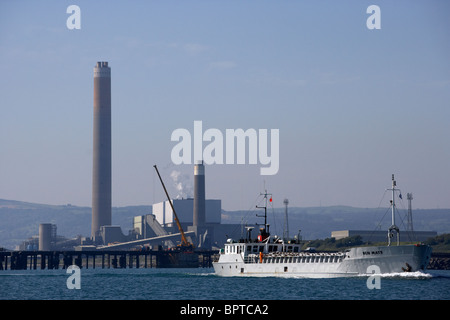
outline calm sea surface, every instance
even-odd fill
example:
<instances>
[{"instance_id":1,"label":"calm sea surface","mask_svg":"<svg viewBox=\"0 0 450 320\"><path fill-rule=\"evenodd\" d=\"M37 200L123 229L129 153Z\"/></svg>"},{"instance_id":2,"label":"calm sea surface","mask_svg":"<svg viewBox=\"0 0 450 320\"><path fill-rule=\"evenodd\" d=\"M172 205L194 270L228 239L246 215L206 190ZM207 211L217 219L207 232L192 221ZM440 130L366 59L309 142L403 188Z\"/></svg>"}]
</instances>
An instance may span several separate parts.
<instances>
[{"instance_id":1,"label":"calm sea surface","mask_svg":"<svg viewBox=\"0 0 450 320\"><path fill-rule=\"evenodd\" d=\"M272 277L256 278L227 278L214 275L213 269L80 269L80 289L67 289L67 281L70 276L65 270L46 270L0 271L0 300L26 300L30 299L49 300L165 300L303 300L338 300L342 299L369 300L450 300L450 271L430 270L424 273L401 274L380 277L380 289L367 289L367 277L360 277L325 279L283 278Z\"/></svg>"}]
</instances>

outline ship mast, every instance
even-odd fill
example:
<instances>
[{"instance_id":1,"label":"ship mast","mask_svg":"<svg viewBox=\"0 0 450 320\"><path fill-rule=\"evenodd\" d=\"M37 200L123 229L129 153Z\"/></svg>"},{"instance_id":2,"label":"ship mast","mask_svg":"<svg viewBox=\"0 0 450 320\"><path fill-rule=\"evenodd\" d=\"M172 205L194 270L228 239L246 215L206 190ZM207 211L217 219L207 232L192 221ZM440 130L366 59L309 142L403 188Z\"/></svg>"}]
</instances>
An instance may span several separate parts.
<instances>
[{"instance_id":1,"label":"ship mast","mask_svg":"<svg viewBox=\"0 0 450 320\"><path fill-rule=\"evenodd\" d=\"M395 191L399 191L401 190L395 188L396 186L396 182L394 178L394 174L392 174L392 189L386 189L392 191L391 210L392 214L391 221L392 224L388 230L388 246L392 245L391 244L391 239L394 235L394 230L397 236L397 244L398 246L400 241L399 236L399 228L396 226L395 221Z\"/></svg>"},{"instance_id":2,"label":"ship mast","mask_svg":"<svg viewBox=\"0 0 450 320\"><path fill-rule=\"evenodd\" d=\"M288 208L289 200L285 198L283 202L285 206L285 218L283 234L283 239L286 241L290 240L289 239L289 232L288 215Z\"/></svg>"},{"instance_id":3,"label":"ship mast","mask_svg":"<svg viewBox=\"0 0 450 320\"><path fill-rule=\"evenodd\" d=\"M264 196L265 204L263 207L259 206L256 206L256 208L264 209L264 216L261 216L257 214L256 216L260 217L264 217L264 230L262 230L261 234L263 238L262 240L263 240L269 236L269 226L267 223L267 203L268 195L273 195L267 193L267 190L265 190L265 193L263 193L259 194ZM270 201L272 201L271 199L270 197Z\"/></svg>"}]
</instances>

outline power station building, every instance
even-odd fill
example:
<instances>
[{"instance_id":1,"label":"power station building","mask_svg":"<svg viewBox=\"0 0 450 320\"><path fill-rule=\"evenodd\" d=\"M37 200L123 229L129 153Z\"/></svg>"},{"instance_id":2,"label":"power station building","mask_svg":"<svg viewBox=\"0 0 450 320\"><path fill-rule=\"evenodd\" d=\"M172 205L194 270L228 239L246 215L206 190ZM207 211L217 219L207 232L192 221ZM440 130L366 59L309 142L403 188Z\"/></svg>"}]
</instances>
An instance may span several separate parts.
<instances>
[{"instance_id":1,"label":"power station building","mask_svg":"<svg viewBox=\"0 0 450 320\"><path fill-rule=\"evenodd\" d=\"M181 226L183 230L192 232L190 237L192 241L197 248L209 249L213 247L221 247L228 237L230 235L240 230L241 226L233 224L221 224L221 200L213 199L206 199L205 168L202 162L194 165L194 198L180 199L172 199L172 204ZM179 232L176 222L175 215L168 200L152 205L152 214L134 217L133 226L135 231L139 238L143 239L177 233Z\"/></svg>"},{"instance_id":2,"label":"power station building","mask_svg":"<svg viewBox=\"0 0 450 320\"><path fill-rule=\"evenodd\" d=\"M195 236L189 236L196 247L202 248L221 247L226 240L232 235L240 232L241 224L221 224L221 200L211 199L206 199L205 204L205 223L200 231L193 225L193 205L194 199L189 198L187 199L177 199L171 200L177 216L184 231L194 231ZM155 237L179 232L176 224L174 215L168 200L154 204L152 205L152 214L139 216L135 216L133 220L133 226L134 230L140 239Z\"/></svg>"},{"instance_id":3,"label":"power station building","mask_svg":"<svg viewBox=\"0 0 450 320\"><path fill-rule=\"evenodd\" d=\"M172 202L173 207L174 207L183 229L187 230L188 227L193 226L194 222L194 209L194 198L188 198L186 199L173 199ZM152 205L152 213L161 226L167 229L172 228L178 232L172 208L170 205L168 200L158 203ZM204 225L217 224L221 224L221 200L209 200L205 200L205 221Z\"/></svg>"}]
</instances>

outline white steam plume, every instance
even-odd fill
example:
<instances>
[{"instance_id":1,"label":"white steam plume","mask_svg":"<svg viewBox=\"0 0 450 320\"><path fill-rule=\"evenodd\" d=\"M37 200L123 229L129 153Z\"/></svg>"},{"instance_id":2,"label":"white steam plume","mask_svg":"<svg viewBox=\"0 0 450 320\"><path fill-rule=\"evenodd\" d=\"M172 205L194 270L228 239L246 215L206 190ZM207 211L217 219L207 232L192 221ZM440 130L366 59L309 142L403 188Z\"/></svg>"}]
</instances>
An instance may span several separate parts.
<instances>
[{"instance_id":1,"label":"white steam plume","mask_svg":"<svg viewBox=\"0 0 450 320\"><path fill-rule=\"evenodd\" d=\"M189 175L187 174L183 174L179 171L175 170L174 169L170 175L172 179L177 192L177 194L175 198L178 199L184 198L184 199L193 197L193 188L191 183L190 182Z\"/></svg>"}]
</instances>

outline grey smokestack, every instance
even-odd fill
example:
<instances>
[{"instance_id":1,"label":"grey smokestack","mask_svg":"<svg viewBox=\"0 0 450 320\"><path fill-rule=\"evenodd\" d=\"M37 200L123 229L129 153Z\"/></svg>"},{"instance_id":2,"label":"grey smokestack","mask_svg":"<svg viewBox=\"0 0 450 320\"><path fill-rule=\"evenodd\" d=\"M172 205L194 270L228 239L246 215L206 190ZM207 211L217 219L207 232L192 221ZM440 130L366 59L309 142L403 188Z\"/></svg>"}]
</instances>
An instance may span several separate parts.
<instances>
[{"instance_id":1,"label":"grey smokestack","mask_svg":"<svg viewBox=\"0 0 450 320\"><path fill-rule=\"evenodd\" d=\"M92 192L92 227L91 234L94 239L97 236L101 226L111 225L111 128L111 71L108 66L108 62L98 62L94 69L94 92L93 133L93 169Z\"/></svg>"},{"instance_id":2,"label":"grey smokestack","mask_svg":"<svg viewBox=\"0 0 450 320\"><path fill-rule=\"evenodd\" d=\"M193 214L193 226L198 226L200 227L205 225L205 168L202 161L201 163L195 164L194 169L194 191Z\"/></svg>"}]
</instances>

